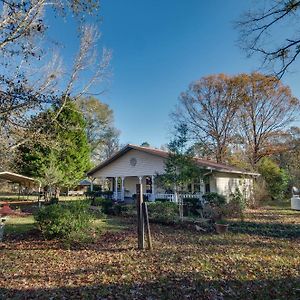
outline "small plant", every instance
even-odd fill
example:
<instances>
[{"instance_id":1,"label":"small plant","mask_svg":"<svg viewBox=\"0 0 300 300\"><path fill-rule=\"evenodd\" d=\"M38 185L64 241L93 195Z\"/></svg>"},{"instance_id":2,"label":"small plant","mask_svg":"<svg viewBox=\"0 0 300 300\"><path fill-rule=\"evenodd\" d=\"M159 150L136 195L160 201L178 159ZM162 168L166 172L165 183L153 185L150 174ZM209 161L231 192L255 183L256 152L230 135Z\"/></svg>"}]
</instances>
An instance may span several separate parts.
<instances>
[{"instance_id":1,"label":"small plant","mask_svg":"<svg viewBox=\"0 0 300 300\"><path fill-rule=\"evenodd\" d=\"M186 210L188 215L195 215L193 216L199 215L199 210L202 210L203 208L202 203L199 198L195 197L193 198L183 198L184 207Z\"/></svg>"},{"instance_id":2,"label":"small plant","mask_svg":"<svg viewBox=\"0 0 300 300\"><path fill-rule=\"evenodd\" d=\"M86 230L90 228L92 217L88 209L88 205L80 201L64 205L60 204L55 204L43 207L35 215L35 219L37 222L38 227L46 238L70 238L74 233Z\"/></svg>"},{"instance_id":3,"label":"small plant","mask_svg":"<svg viewBox=\"0 0 300 300\"><path fill-rule=\"evenodd\" d=\"M244 220L244 211L246 207L246 200L244 196L239 189L239 188L236 187L235 192L230 195L229 204L228 202L229 210L228 214L231 216L238 216L242 219L240 220Z\"/></svg>"},{"instance_id":4,"label":"small plant","mask_svg":"<svg viewBox=\"0 0 300 300\"><path fill-rule=\"evenodd\" d=\"M205 202L210 205L214 206L218 206L222 205L226 203L226 199L225 196L219 194L214 192L210 192L212 193L207 193L202 196Z\"/></svg>"},{"instance_id":5,"label":"small plant","mask_svg":"<svg viewBox=\"0 0 300 300\"><path fill-rule=\"evenodd\" d=\"M91 204L93 206L97 206L101 207L101 211L105 214L111 214L112 212L113 205L113 201L111 199L107 198L93 198Z\"/></svg>"},{"instance_id":6,"label":"small plant","mask_svg":"<svg viewBox=\"0 0 300 300\"><path fill-rule=\"evenodd\" d=\"M150 202L148 205L149 216L151 220L164 223L172 223L177 221L178 219L178 206L176 203L170 202Z\"/></svg>"}]
</instances>

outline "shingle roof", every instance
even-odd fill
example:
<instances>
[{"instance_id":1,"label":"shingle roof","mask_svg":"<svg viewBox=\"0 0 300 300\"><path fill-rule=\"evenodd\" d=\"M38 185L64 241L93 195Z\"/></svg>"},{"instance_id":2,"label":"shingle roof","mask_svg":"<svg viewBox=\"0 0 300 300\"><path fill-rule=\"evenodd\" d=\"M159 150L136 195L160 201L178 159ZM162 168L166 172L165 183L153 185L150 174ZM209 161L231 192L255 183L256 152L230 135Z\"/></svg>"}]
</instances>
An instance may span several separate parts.
<instances>
[{"instance_id":1,"label":"shingle roof","mask_svg":"<svg viewBox=\"0 0 300 300\"><path fill-rule=\"evenodd\" d=\"M162 150L149 147L138 146L133 144L128 144L109 158L88 172L87 175L90 176L97 171L101 169L117 159L118 158L132 149L142 151L153 155L158 156L165 158L168 158L170 152ZM213 170L221 172L233 173L249 175L256 176L260 175L257 173L251 172L231 166L225 164L221 164L211 160L207 160L199 158L194 158L196 163L201 167L205 168L209 170Z\"/></svg>"}]
</instances>

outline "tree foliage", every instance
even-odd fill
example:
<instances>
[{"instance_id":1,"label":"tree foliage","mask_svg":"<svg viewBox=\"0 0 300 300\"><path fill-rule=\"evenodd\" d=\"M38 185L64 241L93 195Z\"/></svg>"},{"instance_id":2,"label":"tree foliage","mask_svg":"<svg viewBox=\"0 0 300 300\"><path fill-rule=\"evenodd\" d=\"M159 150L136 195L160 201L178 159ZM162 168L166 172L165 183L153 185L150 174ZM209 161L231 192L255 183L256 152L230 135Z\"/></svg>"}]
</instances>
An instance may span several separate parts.
<instances>
[{"instance_id":1,"label":"tree foliage","mask_svg":"<svg viewBox=\"0 0 300 300\"><path fill-rule=\"evenodd\" d=\"M179 122L187 125L189 135L193 140L201 143L213 151L215 155L215 159L219 162L223 162L225 159L227 148L234 131L234 125L233 120L237 112L239 106L238 99L238 90L233 78L223 74L218 74L205 77L191 83L187 91L180 94L180 105L173 115L174 122Z\"/></svg>"},{"instance_id":2,"label":"tree foliage","mask_svg":"<svg viewBox=\"0 0 300 300\"><path fill-rule=\"evenodd\" d=\"M290 187L295 186L300 187L300 127L291 127L286 133L283 137L282 141L286 146L286 151L273 156L275 161L283 168L287 171L290 177Z\"/></svg>"},{"instance_id":3,"label":"tree foliage","mask_svg":"<svg viewBox=\"0 0 300 300\"><path fill-rule=\"evenodd\" d=\"M187 92L181 94L179 107L173 115L174 123L186 124L188 130L187 135L194 144L193 149L198 155L211 156L212 152L217 162L235 161L232 157L237 153L243 155L248 159L241 165L250 165L254 170L261 158L285 150L284 146L278 142L282 134L296 117L296 113L299 108L299 100L293 96L289 88L281 83L277 78L263 75L258 73L240 74L235 76L215 75L203 78L191 84Z\"/></svg>"},{"instance_id":4,"label":"tree foliage","mask_svg":"<svg viewBox=\"0 0 300 300\"><path fill-rule=\"evenodd\" d=\"M63 186L73 186L81 180L90 166L90 150L86 134L85 125L85 121L81 113L78 111L76 106L73 102L69 101L62 111L55 126L50 128L47 134L51 136L52 141L50 146L45 146L37 141L32 146L31 142L20 147L21 158L20 167L21 172L29 176L40 178L44 186L60 187ZM59 107L55 107L46 113L51 115L56 113Z\"/></svg>"},{"instance_id":5,"label":"tree foliage","mask_svg":"<svg viewBox=\"0 0 300 300\"><path fill-rule=\"evenodd\" d=\"M272 159L268 158L263 158L259 164L258 169L262 177L265 181L267 185L267 188L272 199L282 199L287 190L288 185L289 181L289 178L285 170L280 168Z\"/></svg>"},{"instance_id":6,"label":"tree foliage","mask_svg":"<svg viewBox=\"0 0 300 300\"><path fill-rule=\"evenodd\" d=\"M91 158L94 163L98 163L103 160L111 156L114 152L118 150L119 146L119 131L114 127L114 123L113 112L108 105L103 103L99 100L93 97L83 98L77 100L78 108L82 111L84 118L86 122L86 129L88 141L90 145L91 151Z\"/></svg>"},{"instance_id":7,"label":"tree foliage","mask_svg":"<svg viewBox=\"0 0 300 300\"><path fill-rule=\"evenodd\" d=\"M0 76L0 133L6 142L1 143L1 153L11 152L15 150L23 143L40 138L47 128L58 122L58 116L71 95L72 99L79 98L87 94L92 86L96 83L102 90L103 86L99 83L106 81L111 53L104 47L102 53L98 53L100 36L96 25L87 25L87 21L95 24L99 10L99 0L56 0L49 2L42 0L27 0L23 1L11 0L0 1L0 51L1 55L0 62L1 67ZM72 60L74 64L64 69L63 62L58 51L58 47L52 47L57 41L50 41L47 35L49 14L53 14L58 18L76 18L78 27L79 50ZM57 105L61 107L52 117L45 120L38 118L52 105Z\"/></svg>"},{"instance_id":8,"label":"tree foliage","mask_svg":"<svg viewBox=\"0 0 300 300\"><path fill-rule=\"evenodd\" d=\"M281 135L295 119L299 106L299 100L293 96L289 87L285 86L274 77L265 76L258 73L242 74L238 76L240 86L242 102L237 115L238 132L245 146L246 154L253 168L256 166L260 159L271 154L284 151L286 147L276 141Z\"/></svg>"},{"instance_id":9,"label":"tree foliage","mask_svg":"<svg viewBox=\"0 0 300 300\"><path fill-rule=\"evenodd\" d=\"M170 141L168 148L169 148L169 154L167 159L165 163L165 170L164 174L157 176L156 180L158 184L165 187L165 188L175 190L175 194L181 191L184 191L185 187L188 183L192 183L196 179L201 177L203 172L195 163L192 154L189 150L187 142L188 142L187 136L188 128L184 125L180 125L177 129L177 133L174 138L174 139Z\"/></svg>"}]
</instances>

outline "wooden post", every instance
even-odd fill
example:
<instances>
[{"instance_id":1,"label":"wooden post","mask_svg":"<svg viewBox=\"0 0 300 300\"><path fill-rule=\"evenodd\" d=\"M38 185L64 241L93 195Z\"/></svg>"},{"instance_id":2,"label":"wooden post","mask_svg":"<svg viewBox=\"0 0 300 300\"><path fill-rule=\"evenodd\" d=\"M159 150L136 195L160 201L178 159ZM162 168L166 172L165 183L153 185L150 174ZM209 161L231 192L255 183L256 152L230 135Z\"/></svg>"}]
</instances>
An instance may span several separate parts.
<instances>
[{"instance_id":1,"label":"wooden post","mask_svg":"<svg viewBox=\"0 0 300 300\"><path fill-rule=\"evenodd\" d=\"M143 197L142 184L140 184L138 185L137 194L137 206L138 228L138 249L142 250L145 248L144 231L144 225L143 210L142 205L143 201Z\"/></svg>"},{"instance_id":2,"label":"wooden post","mask_svg":"<svg viewBox=\"0 0 300 300\"><path fill-rule=\"evenodd\" d=\"M147 203L143 203L143 212L145 221L146 229L147 238L148 244L148 249L151 250L153 249L151 235L149 220L148 211Z\"/></svg>"}]
</instances>

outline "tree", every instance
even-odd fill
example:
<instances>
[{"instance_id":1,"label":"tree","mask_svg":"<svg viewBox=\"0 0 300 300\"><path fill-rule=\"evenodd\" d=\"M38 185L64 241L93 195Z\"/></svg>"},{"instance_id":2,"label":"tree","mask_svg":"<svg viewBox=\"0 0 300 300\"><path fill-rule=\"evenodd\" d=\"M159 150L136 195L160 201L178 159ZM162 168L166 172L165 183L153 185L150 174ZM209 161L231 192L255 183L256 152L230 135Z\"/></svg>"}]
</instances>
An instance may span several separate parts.
<instances>
[{"instance_id":1,"label":"tree","mask_svg":"<svg viewBox=\"0 0 300 300\"><path fill-rule=\"evenodd\" d=\"M244 144L246 154L250 162L251 166L255 169L257 164L261 158L276 153L282 152L285 148L282 144L278 144L276 140L280 137L282 133L291 123L295 118L295 114L299 108L299 100L293 96L289 88L281 83L277 78L263 75L258 73L242 74L237 76L240 87L241 95L241 102L236 119L237 123L238 132Z\"/></svg>"},{"instance_id":2,"label":"tree","mask_svg":"<svg viewBox=\"0 0 300 300\"><path fill-rule=\"evenodd\" d=\"M294 0L271 0L258 2L258 6L242 16L240 21L237 22L237 26L240 32L240 46L251 56L258 53L262 58L263 65L272 69L272 71L277 77L281 78L296 60L300 52L300 36L299 32L300 26L299 21L300 1ZM282 32L284 34L278 34Z\"/></svg>"},{"instance_id":3,"label":"tree","mask_svg":"<svg viewBox=\"0 0 300 300\"><path fill-rule=\"evenodd\" d=\"M187 124L189 138L196 142L206 146L205 152L209 153L211 150L214 154L217 162L224 162L226 155L228 145L235 129L233 121L237 112L239 105L239 91L236 87L235 78L221 74L204 77L190 84L188 90L180 95L180 105L175 113L173 113L173 119L175 123Z\"/></svg>"},{"instance_id":4,"label":"tree","mask_svg":"<svg viewBox=\"0 0 300 300\"><path fill-rule=\"evenodd\" d=\"M19 165L20 171L26 175L41 179L44 184L52 189L54 188L57 194L61 186L71 187L77 184L84 176L86 172L90 167L90 150L86 134L85 121L81 113L76 109L76 105L69 100L62 110L57 122L55 126L49 129L48 133L52 139L52 144L46 146L38 141L20 146L19 149L22 159ZM49 115L56 114L60 107L55 107L44 114Z\"/></svg>"},{"instance_id":5,"label":"tree","mask_svg":"<svg viewBox=\"0 0 300 300\"><path fill-rule=\"evenodd\" d=\"M108 105L103 103L99 100L93 97L86 98L81 98L77 100L77 104L80 111L82 112L86 122L86 129L88 141L90 145L91 151L91 158L94 163L98 163L103 160L108 158L114 152L119 149L119 131L114 127L114 123L113 112Z\"/></svg>"},{"instance_id":6,"label":"tree","mask_svg":"<svg viewBox=\"0 0 300 300\"><path fill-rule=\"evenodd\" d=\"M262 177L265 181L266 182L268 191L272 199L282 199L284 195L286 192L288 186L289 178L285 170L280 168L272 159L266 157L261 160L258 167L258 170Z\"/></svg>"},{"instance_id":7,"label":"tree","mask_svg":"<svg viewBox=\"0 0 300 300\"><path fill-rule=\"evenodd\" d=\"M286 151L273 156L274 160L278 163L280 167L285 169L288 173L290 178L290 187L295 186L300 187L300 127L291 127L285 134L282 138L282 143L286 145Z\"/></svg>"},{"instance_id":8,"label":"tree","mask_svg":"<svg viewBox=\"0 0 300 300\"><path fill-rule=\"evenodd\" d=\"M0 20L0 51L1 55L0 62L1 66L0 77L0 134L6 137L7 143L2 145L1 152L13 151L31 139L39 139L45 128L51 126L58 121L58 116L71 95L75 99L86 95L94 84L98 84L106 78L111 55L109 50L104 49L102 54L97 53L99 41L99 34L96 26L86 24L86 20L91 21L91 16L98 16L99 0L74 0L45 2L44 0L28 0L22 1L6 0L2 2ZM62 60L57 52L53 53L48 50L50 44L44 43L47 39L47 22L46 13L52 12L58 17L72 17L78 20L80 46L72 67L62 71L63 67ZM36 116L42 116L41 112L46 111L52 104L60 107L56 114L43 123Z\"/></svg>"},{"instance_id":9,"label":"tree","mask_svg":"<svg viewBox=\"0 0 300 300\"><path fill-rule=\"evenodd\" d=\"M165 162L165 167L164 174L158 175L156 177L156 183L166 189L170 189L174 190L175 197L178 202L178 193L185 190L186 185L193 182L198 179L202 178L203 172L195 163L191 152L189 152L187 135L188 129L186 125L182 124L176 128L177 132L173 140L171 140L168 146L169 152L168 158ZM181 200L179 207L179 212L181 219L183 216L183 204Z\"/></svg>"}]
</instances>

